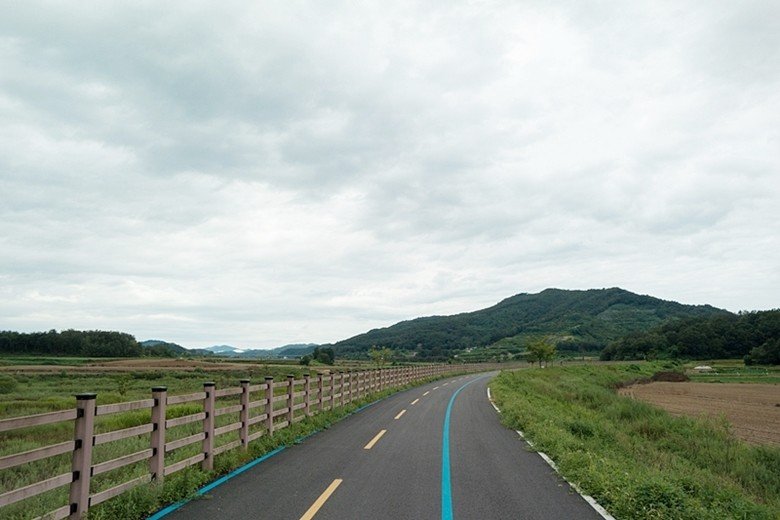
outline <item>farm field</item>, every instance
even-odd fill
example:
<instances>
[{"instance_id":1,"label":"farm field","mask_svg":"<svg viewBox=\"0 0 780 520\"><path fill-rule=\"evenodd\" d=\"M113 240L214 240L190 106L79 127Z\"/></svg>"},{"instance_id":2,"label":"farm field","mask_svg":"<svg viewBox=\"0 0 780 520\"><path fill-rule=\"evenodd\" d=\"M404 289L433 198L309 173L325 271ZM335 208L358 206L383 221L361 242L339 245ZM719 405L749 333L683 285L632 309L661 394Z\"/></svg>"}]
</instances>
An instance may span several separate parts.
<instances>
[{"instance_id":1,"label":"farm field","mask_svg":"<svg viewBox=\"0 0 780 520\"><path fill-rule=\"evenodd\" d=\"M746 366L742 360L711 360L707 361L686 362L683 367L685 373L693 382L722 383L753 383L780 384L780 366ZM696 370L696 366L706 366L712 369L703 371Z\"/></svg>"},{"instance_id":2,"label":"farm field","mask_svg":"<svg viewBox=\"0 0 780 520\"><path fill-rule=\"evenodd\" d=\"M703 416L717 419L723 415L729 421L732 432L739 438L753 444L766 444L780 446L780 385L766 384L723 383L719 384L690 382L677 383L669 382L654 382L647 384L634 385L620 390L621 395L629 396L660 407L674 415Z\"/></svg>"}]
</instances>

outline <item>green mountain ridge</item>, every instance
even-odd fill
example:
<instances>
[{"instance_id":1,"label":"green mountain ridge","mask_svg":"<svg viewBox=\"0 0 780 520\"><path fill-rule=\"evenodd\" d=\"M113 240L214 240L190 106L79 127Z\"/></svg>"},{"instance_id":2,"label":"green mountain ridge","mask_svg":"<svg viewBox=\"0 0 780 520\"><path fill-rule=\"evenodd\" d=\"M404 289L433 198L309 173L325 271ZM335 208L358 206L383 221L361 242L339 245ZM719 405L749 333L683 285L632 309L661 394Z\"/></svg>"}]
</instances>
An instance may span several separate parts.
<instances>
[{"instance_id":1,"label":"green mountain ridge","mask_svg":"<svg viewBox=\"0 0 780 520\"><path fill-rule=\"evenodd\" d=\"M445 358L455 352L500 345L520 348L531 339L543 336L554 336L560 350L575 350L600 351L610 342L630 333L648 330L670 320L690 317L732 313L707 305L687 305L638 294L619 288L576 290L548 289L536 294L523 293L507 298L488 308L449 316L432 316L403 321L388 327L374 330L334 343L338 355L358 355L376 345L401 351L414 352L415 357L433 359Z\"/></svg>"}]
</instances>

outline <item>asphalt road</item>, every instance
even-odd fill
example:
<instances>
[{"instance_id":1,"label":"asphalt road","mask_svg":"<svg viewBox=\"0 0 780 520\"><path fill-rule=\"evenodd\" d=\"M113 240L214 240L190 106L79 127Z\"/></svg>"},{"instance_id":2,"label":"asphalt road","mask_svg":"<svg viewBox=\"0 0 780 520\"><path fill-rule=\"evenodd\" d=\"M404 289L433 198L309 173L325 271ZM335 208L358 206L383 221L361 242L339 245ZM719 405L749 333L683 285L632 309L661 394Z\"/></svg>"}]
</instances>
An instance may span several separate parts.
<instances>
[{"instance_id":1,"label":"asphalt road","mask_svg":"<svg viewBox=\"0 0 780 520\"><path fill-rule=\"evenodd\" d=\"M393 519L469 520L504 519L598 519L602 518L514 432L501 425L497 414L488 400L486 390L490 376L477 374L438 381L397 394L377 403L259 464L209 492L206 497L192 501L164 518L173 520L250 519Z\"/></svg>"}]
</instances>

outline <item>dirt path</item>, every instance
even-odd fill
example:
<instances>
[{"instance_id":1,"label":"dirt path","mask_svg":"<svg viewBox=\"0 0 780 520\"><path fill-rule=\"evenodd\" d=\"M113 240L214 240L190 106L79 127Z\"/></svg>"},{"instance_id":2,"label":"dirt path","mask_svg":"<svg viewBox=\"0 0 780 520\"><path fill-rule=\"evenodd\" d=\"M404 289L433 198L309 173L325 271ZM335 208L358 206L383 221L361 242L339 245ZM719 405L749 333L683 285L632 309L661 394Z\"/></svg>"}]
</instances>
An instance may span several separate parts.
<instances>
[{"instance_id":1,"label":"dirt path","mask_svg":"<svg viewBox=\"0 0 780 520\"><path fill-rule=\"evenodd\" d=\"M686 382L682 383L655 382L620 389L619 394L636 398L660 407L675 415L704 416L717 418L723 413L731 424L733 433L738 437L752 444L766 444L780 446L780 385L764 384L730 384Z\"/></svg>"}]
</instances>

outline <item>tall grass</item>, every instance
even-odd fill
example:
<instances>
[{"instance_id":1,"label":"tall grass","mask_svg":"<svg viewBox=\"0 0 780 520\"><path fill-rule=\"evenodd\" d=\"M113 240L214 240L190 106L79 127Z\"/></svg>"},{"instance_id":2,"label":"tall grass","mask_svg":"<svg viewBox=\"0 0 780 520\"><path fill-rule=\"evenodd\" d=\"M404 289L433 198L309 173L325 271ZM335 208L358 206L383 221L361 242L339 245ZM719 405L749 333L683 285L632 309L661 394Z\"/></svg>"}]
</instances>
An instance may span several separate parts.
<instances>
[{"instance_id":1,"label":"tall grass","mask_svg":"<svg viewBox=\"0 0 780 520\"><path fill-rule=\"evenodd\" d=\"M545 452L555 460L564 476L579 485L584 492L593 496L616 518L637 519L780 519L780 448L749 446L730 435L727 422L671 416L664 411L641 402L617 395L614 388L625 381L651 374L660 367L650 364L637 365L583 366L503 372L490 385L508 427L520 430L535 443L537 450Z\"/></svg>"}]
</instances>

